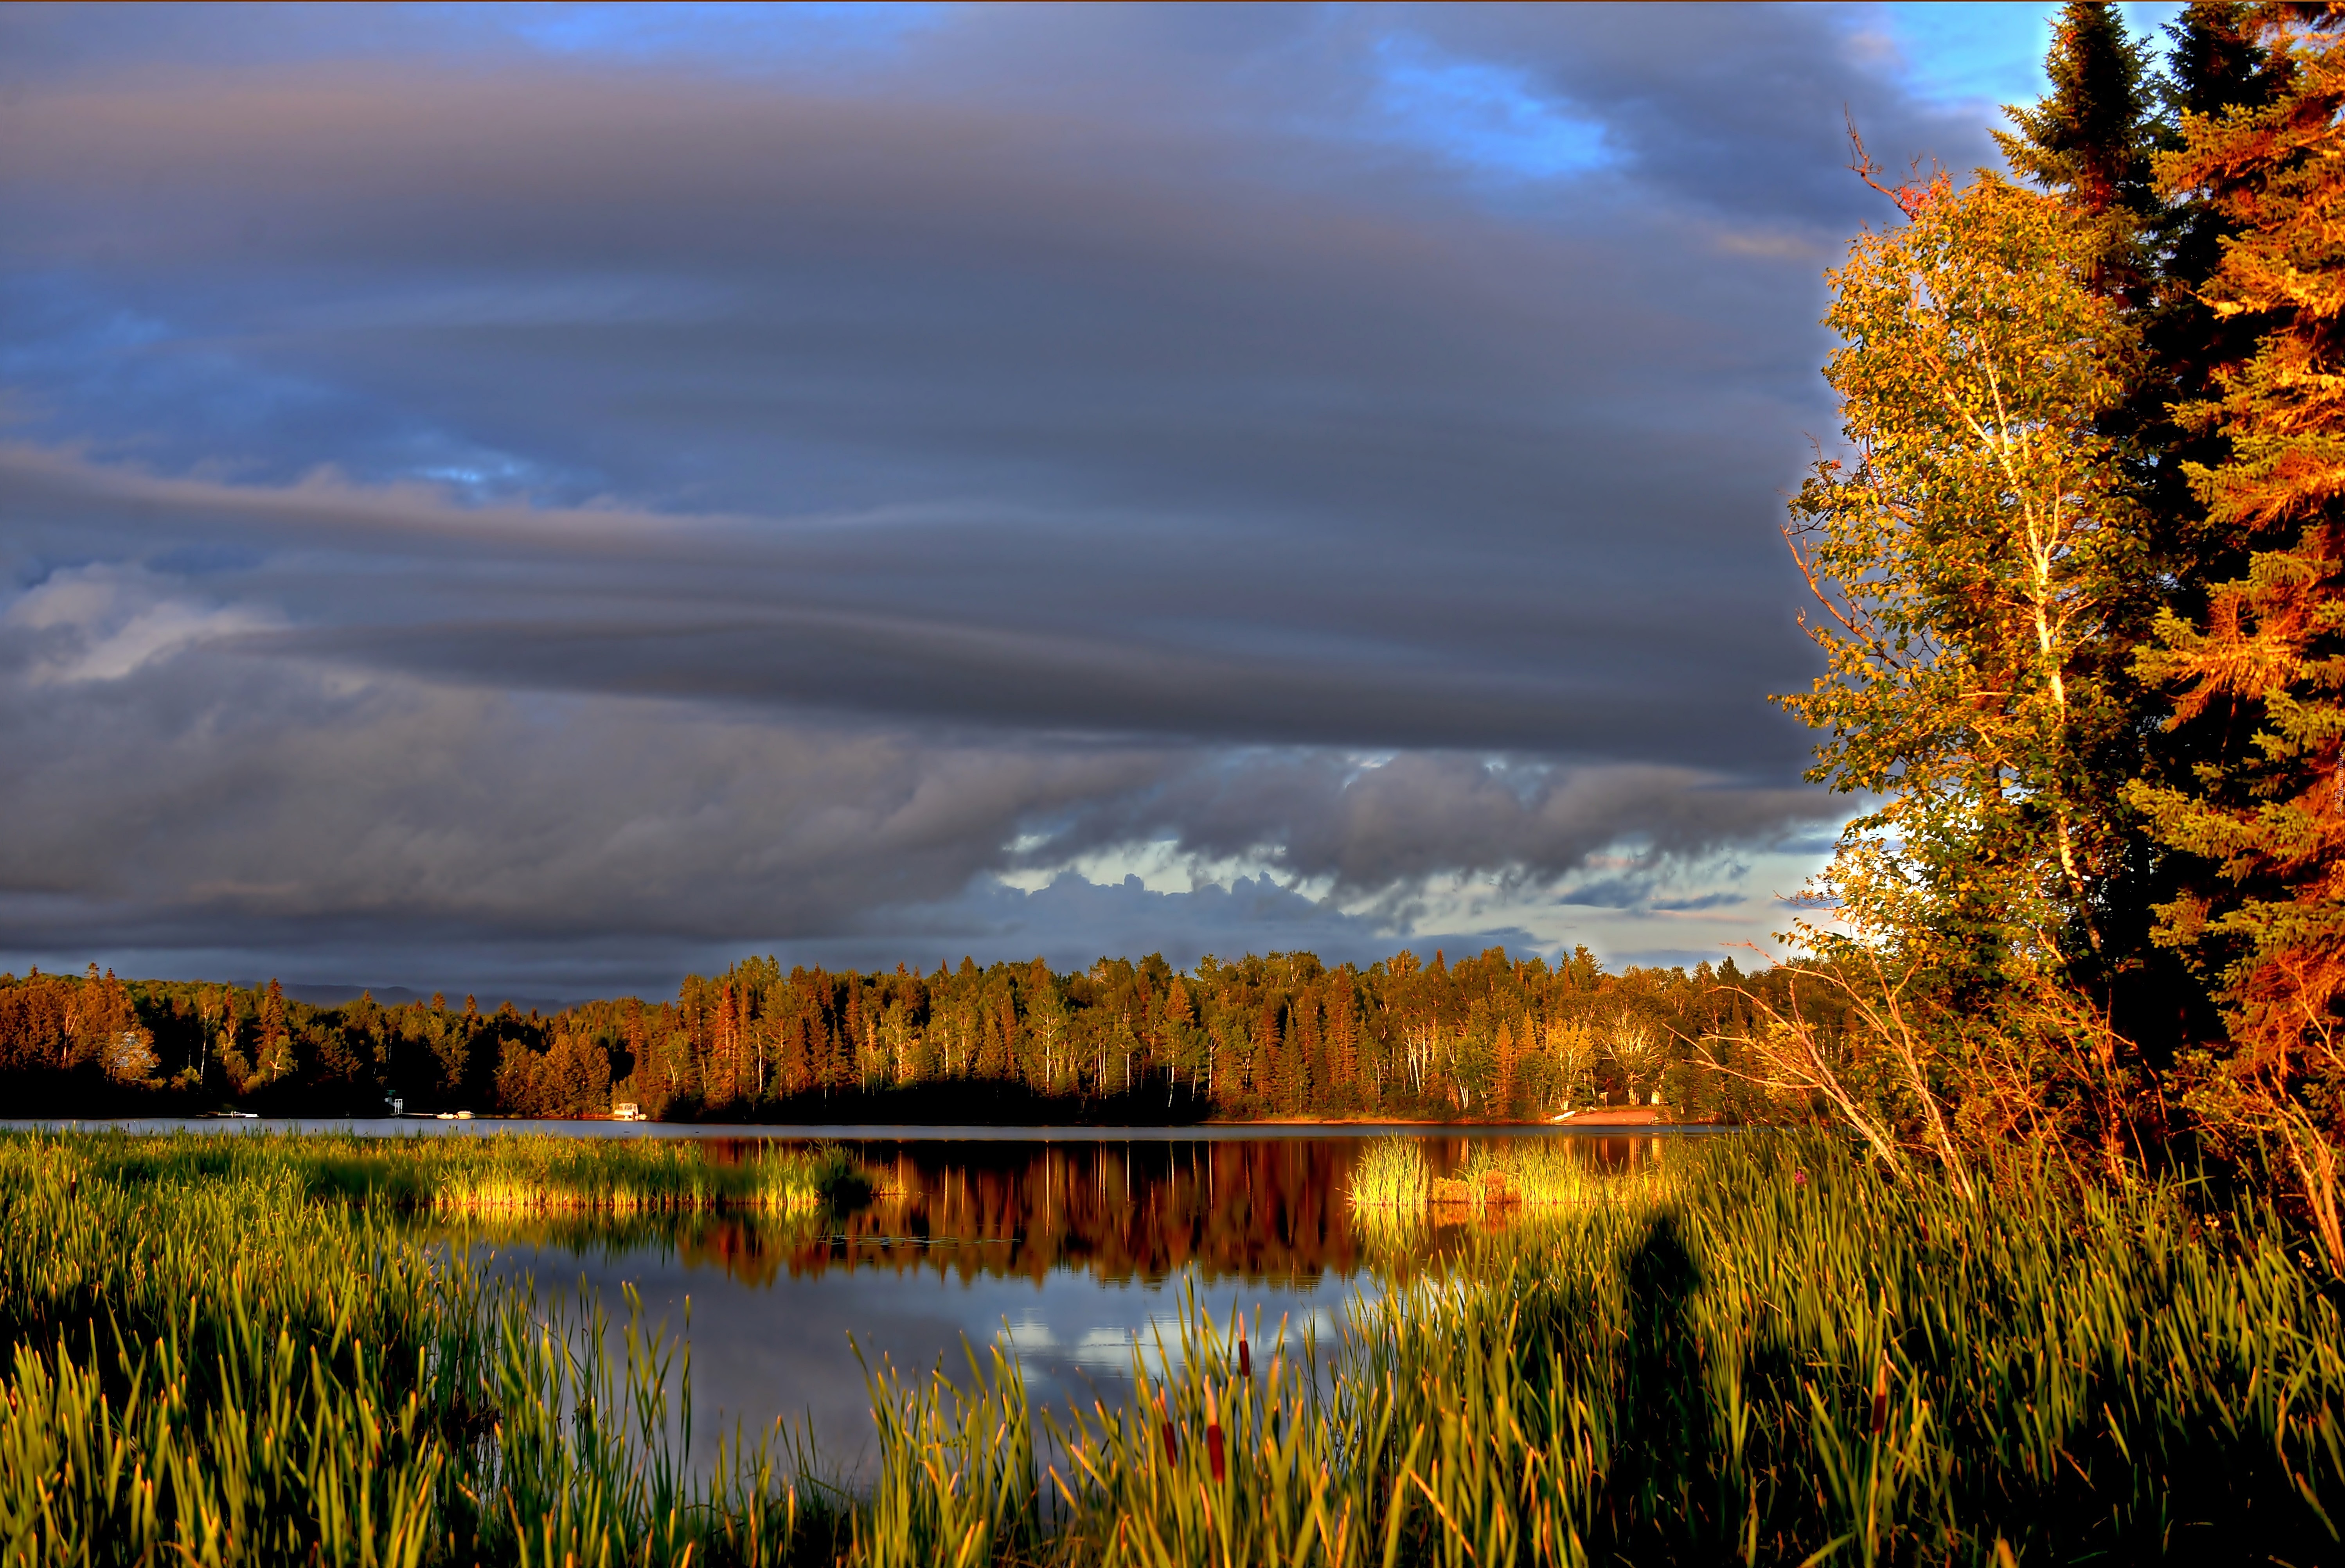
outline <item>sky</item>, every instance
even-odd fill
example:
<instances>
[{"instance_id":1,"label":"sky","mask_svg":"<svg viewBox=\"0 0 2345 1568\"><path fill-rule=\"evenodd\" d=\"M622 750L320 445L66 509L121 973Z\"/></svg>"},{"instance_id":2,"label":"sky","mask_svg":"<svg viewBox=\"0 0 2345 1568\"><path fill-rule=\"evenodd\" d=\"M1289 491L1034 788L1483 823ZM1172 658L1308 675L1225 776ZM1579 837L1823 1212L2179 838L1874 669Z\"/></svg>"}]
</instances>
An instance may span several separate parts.
<instances>
[{"instance_id":1,"label":"sky","mask_svg":"<svg viewBox=\"0 0 2345 1568\"><path fill-rule=\"evenodd\" d=\"M0 9L0 966L548 996L659 993L749 952L836 966L1310 949L1329 961L1488 947L1684 966L1771 946L1852 804L1801 781L1810 738L1768 700L1814 675L1779 524L1815 443L1834 441L1822 279L1857 228L1894 216L1846 170L1850 121L1883 164L1994 165L1997 104L2037 94L2051 6L593 7L561 5Z\"/></svg>"}]
</instances>

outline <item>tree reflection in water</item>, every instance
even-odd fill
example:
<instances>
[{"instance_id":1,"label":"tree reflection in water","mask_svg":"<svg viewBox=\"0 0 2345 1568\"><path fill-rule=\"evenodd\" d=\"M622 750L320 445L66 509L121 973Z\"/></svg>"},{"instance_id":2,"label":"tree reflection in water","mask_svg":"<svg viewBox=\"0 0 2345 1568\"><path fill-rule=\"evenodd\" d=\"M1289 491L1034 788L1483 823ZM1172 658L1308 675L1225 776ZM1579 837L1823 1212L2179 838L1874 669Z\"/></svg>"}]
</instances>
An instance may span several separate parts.
<instances>
[{"instance_id":1,"label":"tree reflection in water","mask_svg":"<svg viewBox=\"0 0 2345 1568\"><path fill-rule=\"evenodd\" d=\"M1434 1213L1406 1227L1352 1213L1344 1195L1367 1138L1341 1136L1243 1140L872 1141L848 1145L877 1179L870 1201L843 1212L766 1216L745 1211L683 1215L551 1217L460 1227L466 1239L555 1248L581 1255L611 1255L663 1242L687 1266L715 1268L746 1286L847 1270L926 1272L946 1279L1027 1277L1037 1282L1061 1270L1106 1284L1152 1283L1188 1272L1205 1284L1226 1280L1304 1283L1370 1270L1388 1279L1441 1266L1473 1229L1496 1230L1513 1221L1504 1213ZM1577 1137L1565 1145L1595 1171L1626 1171L1661 1157L1662 1138ZM1436 1135L1421 1139L1435 1175L1464 1168L1476 1143L1501 1134ZM777 1139L709 1139L716 1158L744 1159Z\"/></svg>"}]
</instances>

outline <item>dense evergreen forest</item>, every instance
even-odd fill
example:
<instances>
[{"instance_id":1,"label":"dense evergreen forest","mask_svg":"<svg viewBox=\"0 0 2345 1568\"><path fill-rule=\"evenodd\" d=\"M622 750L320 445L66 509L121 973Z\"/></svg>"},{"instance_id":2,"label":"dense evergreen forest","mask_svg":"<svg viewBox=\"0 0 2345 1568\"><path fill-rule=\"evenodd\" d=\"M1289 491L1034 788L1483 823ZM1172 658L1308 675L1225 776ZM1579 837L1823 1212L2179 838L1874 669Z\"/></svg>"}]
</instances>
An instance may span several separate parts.
<instances>
[{"instance_id":1,"label":"dense evergreen forest","mask_svg":"<svg viewBox=\"0 0 2345 1568\"><path fill-rule=\"evenodd\" d=\"M1175 970L1162 958L1101 960L1084 973L1054 974L1044 962L868 974L780 968L773 959L747 958L718 976L688 976L674 1001L600 1000L549 1015L434 996L428 1004L311 1006L267 988L87 976L0 976L0 1094L17 1113L239 1108L360 1115L460 1109L518 1117L594 1117L629 1101L655 1118L732 1120L1018 1119L1034 1116L1124 1120L1331 1116L1510 1119L1660 1098L1679 1115L1736 1116L1751 1092L1736 1075L1754 1004L1789 1005L1788 974L1745 977L1733 965L1606 973L1583 948L1559 966L1493 949L1454 965L1403 952L1362 970L1294 952Z\"/></svg>"}]
</instances>

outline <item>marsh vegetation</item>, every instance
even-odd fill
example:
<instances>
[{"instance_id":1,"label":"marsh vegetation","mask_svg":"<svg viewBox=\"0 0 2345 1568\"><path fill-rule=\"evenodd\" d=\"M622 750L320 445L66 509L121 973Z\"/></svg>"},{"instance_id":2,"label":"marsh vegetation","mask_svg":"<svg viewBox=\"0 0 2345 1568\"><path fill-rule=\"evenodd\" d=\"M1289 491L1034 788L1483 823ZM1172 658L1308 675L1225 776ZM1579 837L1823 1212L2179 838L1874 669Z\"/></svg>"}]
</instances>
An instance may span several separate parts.
<instances>
[{"instance_id":1,"label":"marsh vegetation","mask_svg":"<svg viewBox=\"0 0 2345 1568\"><path fill-rule=\"evenodd\" d=\"M1360 1300L1341 1333L1309 1346L1187 1306L1174 1344L1134 1350L1134 1397L1073 1414L1030 1408L1013 1360L980 1356L951 1378L873 1368L877 1473L850 1486L788 1425L688 1453L689 1356L644 1326L482 1277L416 1224L423 1189L373 1174L428 1152L404 1142L68 1135L0 1138L0 1324L10 1340L0 1431L0 1548L10 1561L344 1563L731 1562L1378 1563L1671 1561L1979 1562L2155 1557L2333 1557L2345 1495L2345 1339L2337 1283L2262 1200L2166 1182L2114 1193L2046 1169L2006 1171L1995 1203L1969 1201L1944 1181L1891 1177L1835 1142L1732 1138L1674 1147L1624 1182L1473 1229L1450 1263Z\"/></svg>"}]
</instances>

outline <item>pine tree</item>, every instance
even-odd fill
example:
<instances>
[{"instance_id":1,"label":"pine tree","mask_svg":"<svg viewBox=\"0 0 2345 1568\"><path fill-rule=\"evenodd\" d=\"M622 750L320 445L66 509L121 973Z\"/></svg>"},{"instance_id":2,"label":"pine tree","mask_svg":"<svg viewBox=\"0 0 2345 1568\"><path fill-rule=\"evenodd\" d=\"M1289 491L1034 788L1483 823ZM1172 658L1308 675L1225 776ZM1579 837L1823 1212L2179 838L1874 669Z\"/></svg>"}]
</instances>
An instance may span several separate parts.
<instances>
[{"instance_id":1,"label":"pine tree","mask_svg":"<svg viewBox=\"0 0 2345 1568\"><path fill-rule=\"evenodd\" d=\"M2112 652L2133 659L2154 642L2155 612L2161 607L2191 621L2203 616L2209 586L2244 572L2247 558L2235 538L2211 526L2188 477L2191 466L2219 464L2228 449L2226 436L2204 420L2185 423L2174 412L2212 396L2216 370L2251 356L2257 328L2243 316L2220 316L2201 296L2236 226L2201 193L2180 190L2164 198L2146 231L2156 271L2146 304L2136 314L2145 349L2132 391L2100 424L2118 440L2140 504L2148 575L2158 590L2140 602L2147 615ZM2157 906L2200 891L2206 867L2162 843L2138 811L2123 816L2122 871L2108 882L2101 916L2105 943L2100 976L2116 1032L2138 1044L2152 1067L2167 1071L2186 1047L2221 1037L2223 1026L2206 978L2155 936ZM2183 120L2269 103L2276 78L2254 36L2249 7L2231 0L2200 0L2166 28L2169 44L2157 137L2167 153L2180 147ZM2136 716L2126 731L2138 776L2159 784L2187 783L2198 764L2235 756L2245 739L2218 719L2173 723L2169 693L2136 672L2129 700Z\"/></svg>"},{"instance_id":2,"label":"pine tree","mask_svg":"<svg viewBox=\"0 0 2345 1568\"><path fill-rule=\"evenodd\" d=\"M1009 1053L1001 1022L997 1013L989 1010L984 1016L984 1043L975 1065L975 1076L983 1078L997 1078L1005 1075L1008 1069Z\"/></svg>"},{"instance_id":3,"label":"pine tree","mask_svg":"<svg viewBox=\"0 0 2345 1568\"><path fill-rule=\"evenodd\" d=\"M1285 1010L1281 998L1274 993L1262 1003L1251 1033L1254 1094L1268 1108L1279 1108L1284 1102L1288 1071L1288 1049L1294 1042L1286 1026Z\"/></svg>"},{"instance_id":4,"label":"pine tree","mask_svg":"<svg viewBox=\"0 0 2345 1568\"><path fill-rule=\"evenodd\" d=\"M2214 370L2214 396L2182 411L2185 421L2220 432L2228 451L2186 470L2210 527L2249 553L2243 572L2208 586L2202 615L2166 612L2142 672L2173 689L2178 725L2219 725L2248 744L2195 762L2188 779L2139 784L2131 793L2167 845L2215 873L2161 908L2161 939L2195 951L2219 977L2229 1042L2193 1061L2188 1102L2212 1131L2273 1138L2299 1185L2336 1266L2345 1270L2345 1227L2340 1227L2338 1149L2345 1130L2345 61L2326 14L2309 30L2275 7L2254 18L2282 89L2267 106L2185 117L2185 146L2160 160L2166 187L2203 200L2233 228L2203 296L2218 317L2252 321L2258 333L2251 356Z\"/></svg>"},{"instance_id":5,"label":"pine tree","mask_svg":"<svg viewBox=\"0 0 2345 1568\"><path fill-rule=\"evenodd\" d=\"M2220 312L2203 297L2238 225L2229 207L2209 190L2174 188L2156 219L2158 288L2145 319L2145 400L2155 407L2140 433L2145 485L2157 530L2157 560L2174 582L2180 613L2202 612L2206 587L2243 572L2246 560L2227 531L2212 528L2188 478L2188 465L2214 466L2227 454L2228 443L2219 427L2204 420L2178 421L2171 410L2202 402L2216 393L2215 376L2222 367L2242 363L2253 354L2258 324L2241 312ZM2268 106L2288 70L2284 60L2276 69L2257 36L2251 8L2235 0L2200 0L2168 26L2164 152L2168 157L2183 148L2183 124Z\"/></svg>"},{"instance_id":6,"label":"pine tree","mask_svg":"<svg viewBox=\"0 0 2345 1568\"><path fill-rule=\"evenodd\" d=\"M2076 220L2089 285L2111 298L2123 328L2144 336L2147 351L2126 362L2122 382L2091 421L2132 501L2129 521L2141 549L2134 584L2103 609L2097 635L2078 649L2079 663L2106 694L2111 719L2080 742L2082 770L2101 784L2104 854L2066 948L2067 976L2108 1023L2102 1044L2128 1063L2163 1068L2191 1030L2208 1022L2202 985L2152 937L2154 904L2171 894L2172 868L2140 814L2123 805L2117 786L2162 765L2157 727L2167 713L2164 696L2133 670L2137 653L2150 643L2161 582L2187 577L2191 552L2173 524L2188 498L2169 453L2177 433L2167 408L2188 372L2176 358L2192 335L2195 296L2170 271L2188 220L2158 198L2151 164L2178 96L2205 96L2237 54L2220 43L2238 6L2200 5L2170 28L2183 85L2153 76L2114 5L2078 3L2063 9L2045 66L2053 89L2037 106L2007 110L2019 131L1997 137L2011 167L2046 192Z\"/></svg>"},{"instance_id":7,"label":"pine tree","mask_svg":"<svg viewBox=\"0 0 2345 1568\"><path fill-rule=\"evenodd\" d=\"M260 1005L257 1061L258 1075L265 1080L272 1080L291 1072L293 1066L284 998L279 979L271 978Z\"/></svg>"},{"instance_id":8,"label":"pine tree","mask_svg":"<svg viewBox=\"0 0 2345 1568\"><path fill-rule=\"evenodd\" d=\"M1208 1023L1212 1041L1208 1070L1208 1091L1223 1109L1234 1109L1244 1095L1247 1061L1243 1021L1225 1014Z\"/></svg>"},{"instance_id":9,"label":"pine tree","mask_svg":"<svg viewBox=\"0 0 2345 1568\"><path fill-rule=\"evenodd\" d=\"M1363 1081L1363 1063L1359 1050L1359 1027L1355 1007L1349 969L1341 972L1327 998L1327 1031L1330 1058L1330 1087L1338 1096L1357 1091Z\"/></svg>"},{"instance_id":10,"label":"pine tree","mask_svg":"<svg viewBox=\"0 0 2345 1568\"><path fill-rule=\"evenodd\" d=\"M777 1069L777 1082L780 1092L787 1097L802 1093L811 1087L814 1078L813 1054L809 1047L811 1030L808 1019L802 1007L790 1015L783 1027L782 1044Z\"/></svg>"},{"instance_id":11,"label":"pine tree","mask_svg":"<svg viewBox=\"0 0 2345 1568\"><path fill-rule=\"evenodd\" d=\"M2058 17L2045 66L2053 90L2036 105L2005 109L2019 131L1995 133L2012 170L2060 198L2065 206L2091 222L2087 279L2096 289L2136 303L2148 286L2141 228L2157 207L2152 180L2152 100L2144 45L2129 37L2116 6L2100 0L2070 0Z\"/></svg>"}]
</instances>

